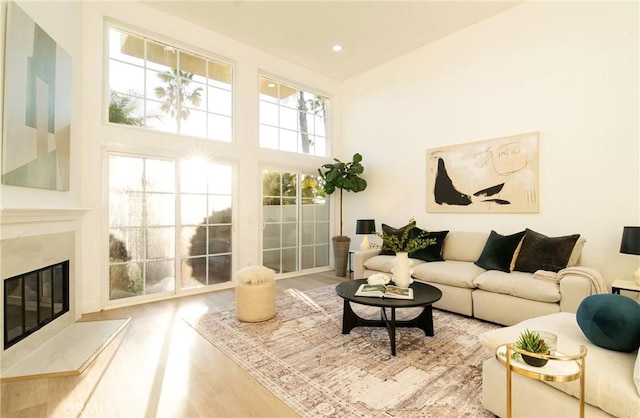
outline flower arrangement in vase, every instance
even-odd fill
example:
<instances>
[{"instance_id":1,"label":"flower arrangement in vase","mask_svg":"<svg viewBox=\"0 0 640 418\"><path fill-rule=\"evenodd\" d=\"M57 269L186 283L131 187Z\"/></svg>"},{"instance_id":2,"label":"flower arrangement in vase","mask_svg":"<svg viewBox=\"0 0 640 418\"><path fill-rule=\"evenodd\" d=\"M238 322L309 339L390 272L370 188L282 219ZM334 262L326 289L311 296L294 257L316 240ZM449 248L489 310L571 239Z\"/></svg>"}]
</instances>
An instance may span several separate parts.
<instances>
[{"instance_id":1,"label":"flower arrangement in vase","mask_svg":"<svg viewBox=\"0 0 640 418\"><path fill-rule=\"evenodd\" d=\"M402 233L403 234L391 234L384 231L374 233L383 240L382 249L392 250L396 255L394 262L394 266L391 270L393 274L393 281L399 287L407 288L413 281L411 277L413 271L411 268L412 260L408 259L408 254L419 250L428 247L436 242L435 238L429 238L427 231L422 231L417 234L410 233L416 226L416 220L412 217Z\"/></svg>"}]
</instances>

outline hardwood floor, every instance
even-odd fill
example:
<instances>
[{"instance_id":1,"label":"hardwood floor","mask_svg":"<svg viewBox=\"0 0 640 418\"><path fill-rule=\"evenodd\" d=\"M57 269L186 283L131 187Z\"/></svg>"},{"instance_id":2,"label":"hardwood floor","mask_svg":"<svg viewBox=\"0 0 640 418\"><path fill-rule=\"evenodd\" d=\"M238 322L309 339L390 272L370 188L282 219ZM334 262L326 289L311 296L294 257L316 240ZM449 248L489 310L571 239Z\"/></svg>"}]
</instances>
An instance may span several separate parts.
<instances>
[{"instance_id":1,"label":"hardwood floor","mask_svg":"<svg viewBox=\"0 0 640 418\"><path fill-rule=\"evenodd\" d=\"M81 320L95 320L131 317L132 321L124 332L120 334L81 376L48 378L2 383L0 415L4 417L276 417L294 417L298 415L191 328L182 318L195 313L223 311L234 307L234 290L224 290L205 294L122 308L84 315ZM291 287L302 291L343 281L333 271L277 281L278 294Z\"/></svg>"}]
</instances>

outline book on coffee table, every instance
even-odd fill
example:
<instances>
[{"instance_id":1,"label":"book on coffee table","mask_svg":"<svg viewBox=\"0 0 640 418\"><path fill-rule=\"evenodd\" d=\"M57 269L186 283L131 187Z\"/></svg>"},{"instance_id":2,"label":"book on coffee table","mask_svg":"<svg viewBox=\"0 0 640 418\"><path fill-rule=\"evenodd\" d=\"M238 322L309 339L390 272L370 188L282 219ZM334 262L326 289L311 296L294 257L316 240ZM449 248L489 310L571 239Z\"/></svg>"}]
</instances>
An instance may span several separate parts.
<instances>
[{"instance_id":1,"label":"book on coffee table","mask_svg":"<svg viewBox=\"0 0 640 418\"><path fill-rule=\"evenodd\" d=\"M413 300L413 289L409 288L401 288L393 285L371 284L361 284L355 293L355 296L357 296L387 298Z\"/></svg>"}]
</instances>

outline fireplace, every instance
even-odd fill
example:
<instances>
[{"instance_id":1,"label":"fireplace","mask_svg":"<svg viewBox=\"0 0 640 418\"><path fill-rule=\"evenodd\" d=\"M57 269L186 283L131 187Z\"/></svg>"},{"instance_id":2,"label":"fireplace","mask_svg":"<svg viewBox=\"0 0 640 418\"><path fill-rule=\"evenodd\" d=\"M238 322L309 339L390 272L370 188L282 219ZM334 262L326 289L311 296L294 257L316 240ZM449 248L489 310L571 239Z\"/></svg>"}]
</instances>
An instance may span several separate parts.
<instances>
[{"instance_id":1,"label":"fireplace","mask_svg":"<svg viewBox=\"0 0 640 418\"><path fill-rule=\"evenodd\" d=\"M1 376L68 327L76 322L78 315L76 296L76 264L78 251L76 237L78 229L77 221L78 217L75 210L14 210L0 209L0 219L3 230L0 242L0 277L2 281L0 300L5 304L1 324L3 339L3 346L0 355L0 370Z\"/></svg>"},{"instance_id":2,"label":"fireplace","mask_svg":"<svg viewBox=\"0 0 640 418\"><path fill-rule=\"evenodd\" d=\"M69 311L69 260L48 266L9 278L4 280L4 349L8 348L40 329L65 313Z\"/></svg>"}]
</instances>

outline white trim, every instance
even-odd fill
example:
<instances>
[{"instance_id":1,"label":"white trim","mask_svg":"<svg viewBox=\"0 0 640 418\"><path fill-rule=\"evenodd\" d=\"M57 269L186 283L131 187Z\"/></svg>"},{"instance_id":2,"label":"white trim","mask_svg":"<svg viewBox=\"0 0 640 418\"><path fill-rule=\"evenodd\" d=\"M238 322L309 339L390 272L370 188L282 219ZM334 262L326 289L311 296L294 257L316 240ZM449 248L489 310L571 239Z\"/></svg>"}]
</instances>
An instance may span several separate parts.
<instances>
[{"instance_id":1,"label":"white trim","mask_svg":"<svg viewBox=\"0 0 640 418\"><path fill-rule=\"evenodd\" d=\"M0 208L0 225L23 224L27 224L49 222L61 222L77 220L92 209L80 208L70 209L46 208Z\"/></svg>"}]
</instances>

